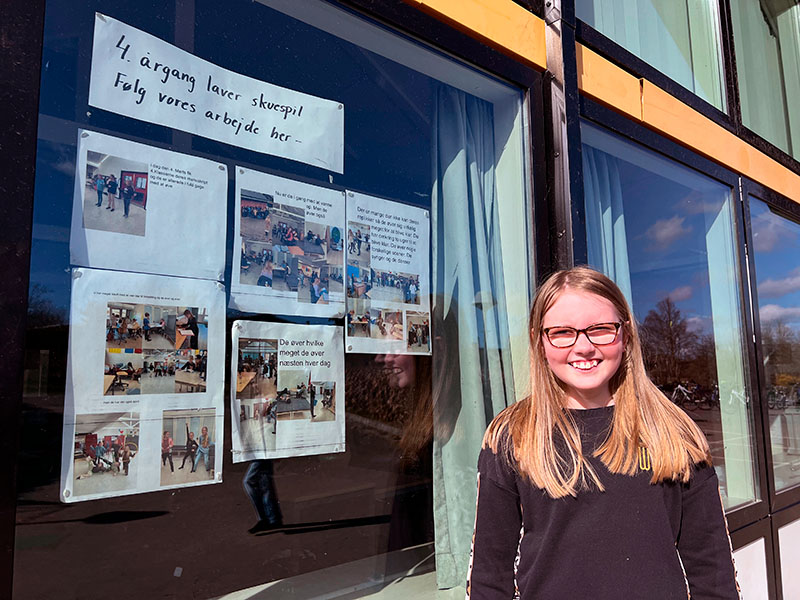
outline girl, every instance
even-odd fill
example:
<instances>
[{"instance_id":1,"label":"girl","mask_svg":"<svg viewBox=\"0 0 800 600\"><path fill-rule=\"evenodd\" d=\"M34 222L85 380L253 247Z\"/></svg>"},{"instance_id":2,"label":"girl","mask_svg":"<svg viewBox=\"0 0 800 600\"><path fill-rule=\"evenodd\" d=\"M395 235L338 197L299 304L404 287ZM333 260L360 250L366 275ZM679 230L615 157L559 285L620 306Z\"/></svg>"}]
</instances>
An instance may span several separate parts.
<instances>
[{"instance_id":1,"label":"girl","mask_svg":"<svg viewBox=\"0 0 800 600\"><path fill-rule=\"evenodd\" d=\"M475 600L523 598L616 599L620 598L677 599L739 598L727 529L707 440L694 422L659 391L646 375L636 323L621 291L609 278L584 266L554 273L538 290L530 315L532 396L507 408L494 419L486 432L478 465L478 500L467 596Z\"/></svg>"}]
</instances>

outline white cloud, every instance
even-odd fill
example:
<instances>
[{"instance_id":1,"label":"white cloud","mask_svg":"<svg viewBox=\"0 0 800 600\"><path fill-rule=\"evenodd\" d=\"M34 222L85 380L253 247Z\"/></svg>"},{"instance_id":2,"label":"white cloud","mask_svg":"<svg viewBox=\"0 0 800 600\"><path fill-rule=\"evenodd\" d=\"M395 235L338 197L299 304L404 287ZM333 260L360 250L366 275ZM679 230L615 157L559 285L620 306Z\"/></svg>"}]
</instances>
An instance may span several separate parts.
<instances>
[{"instance_id":1,"label":"white cloud","mask_svg":"<svg viewBox=\"0 0 800 600\"><path fill-rule=\"evenodd\" d=\"M662 219L657 221L645 231L645 236L652 241L649 250L665 250L674 242L680 238L685 236L691 232L691 227L684 227L685 218L677 215L669 219Z\"/></svg>"},{"instance_id":2,"label":"white cloud","mask_svg":"<svg viewBox=\"0 0 800 600\"><path fill-rule=\"evenodd\" d=\"M763 322L767 322L779 320L791 322L800 320L800 307L784 307L774 304L770 304L761 307L759 311L760 319Z\"/></svg>"},{"instance_id":3,"label":"white cloud","mask_svg":"<svg viewBox=\"0 0 800 600\"><path fill-rule=\"evenodd\" d=\"M693 293L693 288L687 285L678 287L671 291L668 295L669 299L674 302L678 302L682 301L687 300L692 297Z\"/></svg>"},{"instance_id":4,"label":"white cloud","mask_svg":"<svg viewBox=\"0 0 800 600\"><path fill-rule=\"evenodd\" d=\"M769 278L765 280L758 285L758 292L761 297L770 297L774 298L783 296L795 292L800 291L800 266L791 271L787 277L779 279L775 279Z\"/></svg>"},{"instance_id":5,"label":"white cloud","mask_svg":"<svg viewBox=\"0 0 800 600\"><path fill-rule=\"evenodd\" d=\"M686 319L687 324L687 328L690 332L699 333L703 333L711 329L711 319L707 317L691 316Z\"/></svg>"},{"instance_id":6,"label":"white cloud","mask_svg":"<svg viewBox=\"0 0 800 600\"><path fill-rule=\"evenodd\" d=\"M787 242L797 238L796 232L789 229L783 219L770 213L763 213L752 219L753 244L756 252L770 252Z\"/></svg>"}]
</instances>

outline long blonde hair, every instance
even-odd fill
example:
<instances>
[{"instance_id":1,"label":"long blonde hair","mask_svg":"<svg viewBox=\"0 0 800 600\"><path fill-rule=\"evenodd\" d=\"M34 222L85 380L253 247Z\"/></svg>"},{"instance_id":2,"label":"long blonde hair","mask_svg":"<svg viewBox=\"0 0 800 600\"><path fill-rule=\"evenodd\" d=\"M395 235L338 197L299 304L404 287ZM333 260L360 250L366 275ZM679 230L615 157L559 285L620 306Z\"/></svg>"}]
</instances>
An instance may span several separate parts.
<instances>
[{"instance_id":1,"label":"long blonde hair","mask_svg":"<svg viewBox=\"0 0 800 600\"><path fill-rule=\"evenodd\" d=\"M565 409L565 390L547 364L544 353L542 327L544 315L564 290L588 292L610 301L623 321L625 347L621 365L608 384L615 402L612 426L606 441L594 452L612 473L632 475L636 472L642 447L650 454L652 473L651 484L671 480L687 482L694 464L712 461L707 440L696 424L652 383L645 370L636 322L622 292L608 277L588 267L580 266L554 273L538 289L531 310L529 322L531 365L531 396L507 408L492 421L484 437L483 446L503 454L523 476L554 498L573 496L593 485L600 490L605 489L582 451L580 435L570 411ZM556 435L563 439L563 445L555 442Z\"/></svg>"}]
</instances>

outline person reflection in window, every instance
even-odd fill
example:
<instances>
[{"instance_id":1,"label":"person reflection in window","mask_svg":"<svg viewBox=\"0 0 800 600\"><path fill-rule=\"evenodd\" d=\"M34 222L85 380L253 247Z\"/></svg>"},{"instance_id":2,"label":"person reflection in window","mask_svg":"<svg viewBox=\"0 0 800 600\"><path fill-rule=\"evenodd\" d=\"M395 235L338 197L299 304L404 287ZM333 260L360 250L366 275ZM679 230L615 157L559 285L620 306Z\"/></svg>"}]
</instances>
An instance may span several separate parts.
<instances>
[{"instance_id":1,"label":"person reflection in window","mask_svg":"<svg viewBox=\"0 0 800 600\"><path fill-rule=\"evenodd\" d=\"M256 524L247 531L254 534L279 528L284 524L273 480L273 464L271 460L257 460L251 462L243 479L243 486L257 514L258 520Z\"/></svg>"}]
</instances>

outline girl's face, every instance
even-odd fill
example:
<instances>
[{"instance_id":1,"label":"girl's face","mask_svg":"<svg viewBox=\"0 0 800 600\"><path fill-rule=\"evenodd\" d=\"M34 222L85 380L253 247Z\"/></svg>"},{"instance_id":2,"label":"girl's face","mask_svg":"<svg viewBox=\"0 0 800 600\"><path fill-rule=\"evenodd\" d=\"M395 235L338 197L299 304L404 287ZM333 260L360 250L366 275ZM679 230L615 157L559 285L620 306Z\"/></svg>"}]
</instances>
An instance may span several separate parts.
<instances>
[{"instance_id":1,"label":"girl's face","mask_svg":"<svg viewBox=\"0 0 800 600\"><path fill-rule=\"evenodd\" d=\"M383 364L383 369L389 378L389 382L392 387L405 388L414 384L416 376L416 370L415 357L412 355L396 354L380 354L376 356L375 361Z\"/></svg>"},{"instance_id":2,"label":"girl's face","mask_svg":"<svg viewBox=\"0 0 800 600\"><path fill-rule=\"evenodd\" d=\"M599 346L591 343L585 334L581 333L573 345L566 348L556 348L548 340L544 332L540 332L546 360L554 375L566 386L568 408L591 408L609 405L612 401L608 383L620 367L625 347L625 338L622 328L618 335L613 343ZM610 301L598 295L567 288L561 292L543 318L543 329L560 326L582 329L601 323L620 323L622 319Z\"/></svg>"}]
</instances>

